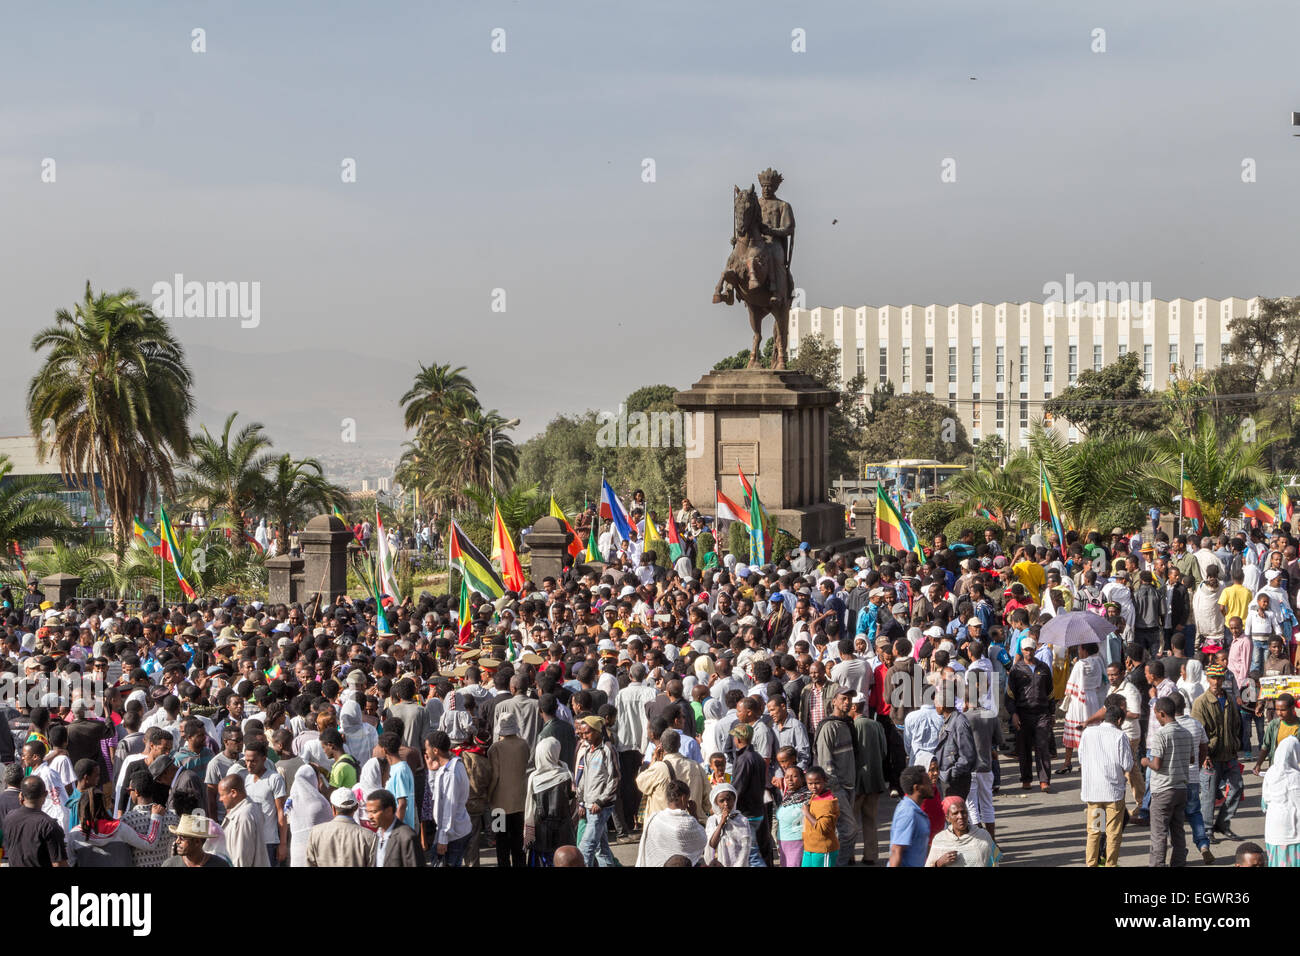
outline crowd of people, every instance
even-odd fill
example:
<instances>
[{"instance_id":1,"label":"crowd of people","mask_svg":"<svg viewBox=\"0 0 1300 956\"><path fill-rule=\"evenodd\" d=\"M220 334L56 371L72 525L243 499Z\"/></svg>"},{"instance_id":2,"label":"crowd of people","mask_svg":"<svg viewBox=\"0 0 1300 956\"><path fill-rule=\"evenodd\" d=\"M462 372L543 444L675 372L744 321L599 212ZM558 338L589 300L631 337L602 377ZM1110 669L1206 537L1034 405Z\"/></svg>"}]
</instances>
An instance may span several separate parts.
<instances>
[{"instance_id":1,"label":"crowd of people","mask_svg":"<svg viewBox=\"0 0 1300 956\"><path fill-rule=\"evenodd\" d=\"M1239 863L1293 866L1300 856L1300 723L1291 694L1270 694L1267 678L1291 675L1300 577L1294 537L1257 530L1216 539L1151 532L1020 540L988 530L983 540L934 538L926 553L843 555L801 548L752 564L702 535L709 523L685 501L673 520L684 552L674 560L601 531L604 564L577 564L493 601L474 594L470 622L458 620L458 602L425 594L385 608L345 596L284 606L217 596L167 608L148 598L140 608L106 600L46 601L33 580L23 600L8 599L0 639L1 848L7 866L479 866L489 854L499 866L620 866L614 847L635 843L635 866L997 866L1002 859L993 797L1018 766L1020 789L1048 792L1077 770L1084 809L1083 862L1115 866L1131 828L1150 828L1150 866L1181 865L1189 856L1185 830L1208 864L1242 804L1244 760L1264 774L1265 848L1244 843ZM1054 617L1095 614L1096 641L1054 643Z\"/></svg>"}]
</instances>

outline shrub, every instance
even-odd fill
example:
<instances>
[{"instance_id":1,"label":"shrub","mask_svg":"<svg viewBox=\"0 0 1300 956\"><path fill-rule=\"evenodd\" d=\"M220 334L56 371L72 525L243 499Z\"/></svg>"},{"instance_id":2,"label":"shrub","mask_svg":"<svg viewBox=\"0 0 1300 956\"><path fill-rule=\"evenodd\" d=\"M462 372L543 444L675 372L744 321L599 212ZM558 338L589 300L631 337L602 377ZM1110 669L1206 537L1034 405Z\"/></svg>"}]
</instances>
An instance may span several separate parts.
<instances>
[{"instance_id":1,"label":"shrub","mask_svg":"<svg viewBox=\"0 0 1300 956\"><path fill-rule=\"evenodd\" d=\"M779 563L779 559L801 543L788 532L777 527L775 519L769 515L764 525L766 539L771 542L771 551L773 563ZM728 531L728 551L736 556L738 562L747 563L750 547L749 530L742 522L733 522Z\"/></svg>"},{"instance_id":2,"label":"shrub","mask_svg":"<svg viewBox=\"0 0 1300 956\"><path fill-rule=\"evenodd\" d=\"M974 535L974 542L977 546L984 542L984 534L986 529L992 529L1000 543L1007 533L1000 525L985 518L976 516L970 517L961 517L951 520L943 529L942 533L946 535L949 545L958 542L965 531L970 530Z\"/></svg>"},{"instance_id":3,"label":"shrub","mask_svg":"<svg viewBox=\"0 0 1300 956\"><path fill-rule=\"evenodd\" d=\"M925 503L916 508L909 517L911 524L923 541L932 541L933 537L942 532L948 524L962 516L962 507L949 502L936 501Z\"/></svg>"}]
</instances>

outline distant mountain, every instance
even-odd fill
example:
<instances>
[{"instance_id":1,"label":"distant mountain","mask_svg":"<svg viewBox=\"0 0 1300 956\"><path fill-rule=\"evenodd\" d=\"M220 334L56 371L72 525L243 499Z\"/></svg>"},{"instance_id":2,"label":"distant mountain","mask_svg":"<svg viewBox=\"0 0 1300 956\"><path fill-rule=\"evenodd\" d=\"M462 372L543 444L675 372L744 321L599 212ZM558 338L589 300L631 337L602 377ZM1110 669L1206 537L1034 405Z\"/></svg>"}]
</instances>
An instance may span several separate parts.
<instances>
[{"instance_id":1,"label":"distant mountain","mask_svg":"<svg viewBox=\"0 0 1300 956\"><path fill-rule=\"evenodd\" d=\"M396 458L407 435L403 427L399 401L417 370L416 364L334 350L312 348L290 353L241 353L192 344L185 349L194 375L196 411L190 423L195 430L202 424L215 434L232 411L240 413L236 423L261 422L278 450L298 457L347 455L365 458ZM355 442L344 441L345 418L355 422Z\"/></svg>"}]
</instances>

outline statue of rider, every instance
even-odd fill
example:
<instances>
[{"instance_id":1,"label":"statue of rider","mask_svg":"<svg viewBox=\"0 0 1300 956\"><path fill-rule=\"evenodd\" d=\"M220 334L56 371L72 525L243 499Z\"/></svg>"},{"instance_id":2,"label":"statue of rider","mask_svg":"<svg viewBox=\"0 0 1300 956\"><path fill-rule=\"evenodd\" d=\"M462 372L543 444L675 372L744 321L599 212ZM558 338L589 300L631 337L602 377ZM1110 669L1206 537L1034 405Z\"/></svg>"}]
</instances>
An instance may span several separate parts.
<instances>
[{"instance_id":1,"label":"statue of rider","mask_svg":"<svg viewBox=\"0 0 1300 956\"><path fill-rule=\"evenodd\" d=\"M787 293L792 294L794 286L789 267L792 257L795 228L795 218L790 204L776 197L776 193L783 181L781 173L769 167L757 175L762 192L760 202L762 224L760 228L763 235L769 237L774 267L767 274L768 288L774 293L779 292L778 269L784 269L787 281Z\"/></svg>"}]
</instances>

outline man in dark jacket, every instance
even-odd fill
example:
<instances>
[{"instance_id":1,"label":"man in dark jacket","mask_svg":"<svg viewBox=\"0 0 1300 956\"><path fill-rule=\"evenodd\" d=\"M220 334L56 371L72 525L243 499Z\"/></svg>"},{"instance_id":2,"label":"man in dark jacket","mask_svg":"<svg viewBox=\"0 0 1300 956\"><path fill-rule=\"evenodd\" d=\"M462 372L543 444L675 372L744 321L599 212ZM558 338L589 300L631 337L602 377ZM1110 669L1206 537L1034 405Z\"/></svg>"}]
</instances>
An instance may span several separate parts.
<instances>
[{"instance_id":1,"label":"man in dark jacket","mask_svg":"<svg viewBox=\"0 0 1300 956\"><path fill-rule=\"evenodd\" d=\"M1032 766L1037 765L1040 788L1044 793L1050 790L1050 753L1054 707L1052 671L1035 657L1036 642L1032 637L1021 641L1020 654L1008 673L1008 709L1012 729L1016 731L1022 789L1031 789ZM1035 753L1031 759L1031 748Z\"/></svg>"},{"instance_id":2,"label":"man in dark jacket","mask_svg":"<svg viewBox=\"0 0 1300 956\"><path fill-rule=\"evenodd\" d=\"M943 720L936 749L936 756L944 797L958 796L964 799L969 795L973 776L978 760L972 728L966 716L956 709L956 680L949 678L941 681L937 689L936 708Z\"/></svg>"},{"instance_id":3,"label":"man in dark jacket","mask_svg":"<svg viewBox=\"0 0 1300 956\"><path fill-rule=\"evenodd\" d=\"M854 810L860 766L856 743L856 731L850 715L854 693L846 688L837 688L830 702L830 710L815 734L813 745L813 763L826 771L828 788L839 801L840 812L836 827L841 849L840 865L848 865L857 835L858 825L857 815Z\"/></svg>"},{"instance_id":4,"label":"man in dark jacket","mask_svg":"<svg viewBox=\"0 0 1300 956\"><path fill-rule=\"evenodd\" d=\"M370 794L366 801L367 816L376 826L376 865L380 867L420 867L426 865L425 856L419 845L419 838L415 831L398 817L396 800L390 791L382 789Z\"/></svg>"},{"instance_id":5,"label":"man in dark jacket","mask_svg":"<svg viewBox=\"0 0 1300 956\"><path fill-rule=\"evenodd\" d=\"M1138 586L1133 593L1133 599L1135 615L1134 622L1135 639L1145 647L1153 656L1161 649L1165 612L1164 594L1156 586L1151 572L1145 570L1140 573Z\"/></svg>"},{"instance_id":6,"label":"man in dark jacket","mask_svg":"<svg viewBox=\"0 0 1300 956\"><path fill-rule=\"evenodd\" d=\"M1193 702L1192 716L1202 724L1208 738L1208 755L1201 774L1201 792L1202 814L1206 827L1219 834L1234 839L1239 839L1231 829L1230 823L1241 801L1243 784L1237 756L1241 739L1241 714L1224 687L1227 667L1217 662L1205 669L1208 690ZM1227 783L1226 799L1215 815L1215 800Z\"/></svg>"},{"instance_id":7,"label":"man in dark jacket","mask_svg":"<svg viewBox=\"0 0 1300 956\"><path fill-rule=\"evenodd\" d=\"M869 716L867 700L860 695L854 699L852 714L858 764L858 773L855 805L858 827L863 845L863 861L865 865L874 865L878 860L877 811L879 798L889 787L891 771L888 739L884 725ZM853 853L844 854L845 847L841 846L841 856L847 856L851 866Z\"/></svg>"},{"instance_id":8,"label":"man in dark jacket","mask_svg":"<svg viewBox=\"0 0 1300 956\"><path fill-rule=\"evenodd\" d=\"M764 826L766 807L764 796L767 784L766 761L751 747L753 729L748 723L738 722L730 730L736 752L733 764L732 783L737 795L736 809L748 822L752 836L750 858L750 867L762 867L767 865L767 849L770 845L770 827Z\"/></svg>"},{"instance_id":9,"label":"man in dark jacket","mask_svg":"<svg viewBox=\"0 0 1300 956\"><path fill-rule=\"evenodd\" d=\"M554 736L560 743L560 759L571 771L575 769L575 761L577 746L576 734L572 724L557 718L558 706L558 697L553 694L543 694L539 700L539 708L542 725L538 735L538 741Z\"/></svg>"}]
</instances>

